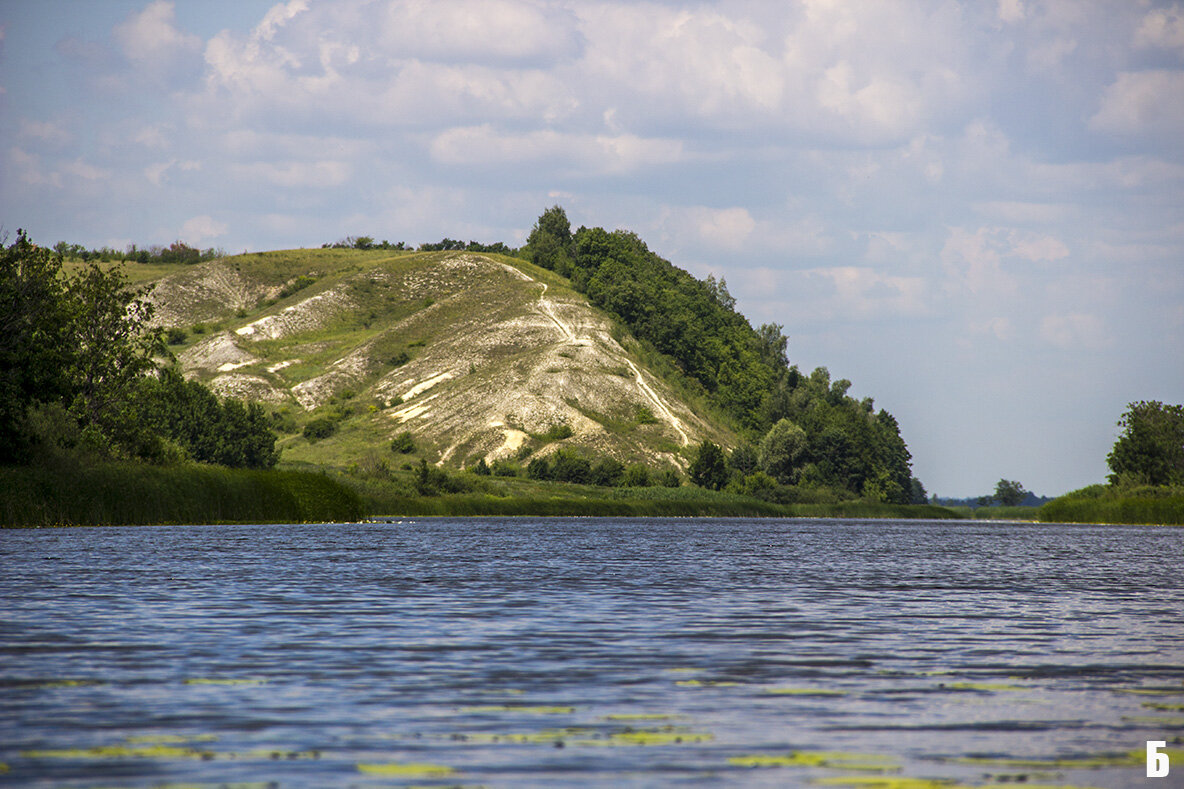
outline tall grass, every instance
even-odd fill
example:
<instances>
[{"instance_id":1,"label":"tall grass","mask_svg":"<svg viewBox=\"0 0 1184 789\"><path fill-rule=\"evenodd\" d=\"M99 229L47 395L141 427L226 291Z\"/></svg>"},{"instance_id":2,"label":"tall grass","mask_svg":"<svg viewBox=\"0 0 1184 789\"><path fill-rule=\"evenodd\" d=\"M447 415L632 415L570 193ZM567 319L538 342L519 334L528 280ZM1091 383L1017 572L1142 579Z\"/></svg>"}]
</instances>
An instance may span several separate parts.
<instances>
[{"instance_id":1,"label":"tall grass","mask_svg":"<svg viewBox=\"0 0 1184 789\"><path fill-rule=\"evenodd\" d=\"M1184 488L1147 486L1131 488L1095 485L1065 495L1043 505L1039 511L1040 520L1046 522L1136 524L1184 525Z\"/></svg>"},{"instance_id":2,"label":"tall grass","mask_svg":"<svg viewBox=\"0 0 1184 789\"><path fill-rule=\"evenodd\" d=\"M125 525L236 522L314 522L358 520L365 514L358 494L324 475L306 472L237 470L214 466L190 465L163 467L132 463L64 464L0 468L0 525L7 527L32 527L66 525Z\"/></svg>"}]
</instances>

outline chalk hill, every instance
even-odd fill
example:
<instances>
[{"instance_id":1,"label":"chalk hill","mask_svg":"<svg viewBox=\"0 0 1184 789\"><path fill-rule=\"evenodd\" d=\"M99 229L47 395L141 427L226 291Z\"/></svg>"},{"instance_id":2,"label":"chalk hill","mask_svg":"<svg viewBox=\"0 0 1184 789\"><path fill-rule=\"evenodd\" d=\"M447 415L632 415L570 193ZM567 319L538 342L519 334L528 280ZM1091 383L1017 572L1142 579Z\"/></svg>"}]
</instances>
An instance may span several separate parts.
<instances>
[{"instance_id":1,"label":"chalk hill","mask_svg":"<svg viewBox=\"0 0 1184 789\"><path fill-rule=\"evenodd\" d=\"M322 249L246 254L186 267L157 281L151 295L159 325L186 331L185 340L173 348L186 375L206 382L218 393L272 404L286 432L279 443L285 460L344 466L375 450L389 459L391 439L409 431L419 454L449 467L467 467L478 462L546 455L565 445L630 462L687 467L688 449L705 438L732 445L736 437L687 402L640 360L637 342L557 274L513 257L463 252L415 253ZM314 419L333 423L332 434L310 441L300 429Z\"/></svg>"}]
</instances>

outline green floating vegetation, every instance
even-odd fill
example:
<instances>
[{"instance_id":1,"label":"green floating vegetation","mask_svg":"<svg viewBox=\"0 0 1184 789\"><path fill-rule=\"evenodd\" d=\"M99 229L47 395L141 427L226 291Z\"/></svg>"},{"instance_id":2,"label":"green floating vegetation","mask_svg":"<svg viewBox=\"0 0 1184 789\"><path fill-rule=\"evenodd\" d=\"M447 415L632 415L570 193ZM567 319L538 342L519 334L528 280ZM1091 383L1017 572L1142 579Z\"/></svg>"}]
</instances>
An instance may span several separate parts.
<instances>
[{"instance_id":1,"label":"green floating vegetation","mask_svg":"<svg viewBox=\"0 0 1184 789\"><path fill-rule=\"evenodd\" d=\"M639 721L659 721L676 720L683 717L675 714L663 713L617 713L602 716L604 720L620 722Z\"/></svg>"},{"instance_id":2,"label":"green floating vegetation","mask_svg":"<svg viewBox=\"0 0 1184 789\"><path fill-rule=\"evenodd\" d=\"M511 713L541 715L569 714L574 712L575 708L570 706L526 705L479 705L475 706L463 707L461 711L467 713Z\"/></svg>"},{"instance_id":3,"label":"green floating vegetation","mask_svg":"<svg viewBox=\"0 0 1184 789\"><path fill-rule=\"evenodd\" d=\"M757 754L729 758L729 764L744 767L819 767L835 769L887 772L900 770L899 764L892 759L883 755L832 751L794 751L787 754Z\"/></svg>"},{"instance_id":4,"label":"green floating vegetation","mask_svg":"<svg viewBox=\"0 0 1184 789\"><path fill-rule=\"evenodd\" d=\"M975 789L968 785L960 784L952 780L886 776L876 776L856 775L854 776L835 776L816 779L812 782L820 785L858 787L862 789ZM1025 784L1029 789L1033 788Z\"/></svg>"},{"instance_id":5,"label":"green floating vegetation","mask_svg":"<svg viewBox=\"0 0 1184 789\"><path fill-rule=\"evenodd\" d=\"M1100 755L1077 757L1037 758L987 757L963 757L950 760L955 763L970 765L988 765L1042 769L1096 769L1112 767L1143 766L1146 762L1146 752L1140 748L1121 754ZM1160 753L1165 755L1173 762L1184 761L1184 749L1160 749Z\"/></svg>"},{"instance_id":6,"label":"green floating vegetation","mask_svg":"<svg viewBox=\"0 0 1184 789\"><path fill-rule=\"evenodd\" d=\"M1184 717L1150 716L1123 716L1122 721L1155 727L1164 727L1175 728L1184 727Z\"/></svg>"},{"instance_id":7,"label":"green floating vegetation","mask_svg":"<svg viewBox=\"0 0 1184 789\"><path fill-rule=\"evenodd\" d=\"M457 771L453 768L448 766L428 763L388 763L384 764L360 763L356 767L361 774L382 777L413 778L435 778L453 776Z\"/></svg>"},{"instance_id":8,"label":"green floating vegetation","mask_svg":"<svg viewBox=\"0 0 1184 789\"><path fill-rule=\"evenodd\" d=\"M1140 695L1184 695L1184 687L1180 688L1130 688L1114 689L1116 693Z\"/></svg>"},{"instance_id":9,"label":"green floating vegetation","mask_svg":"<svg viewBox=\"0 0 1184 789\"><path fill-rule=\"evenodd\" d=\"M492 744L551 744L577 737L587 737L593 734L594 730L584 727L567 727L560 729L549 729L536 732L504 732L500 733L488 732L478 732L456 733L444 737L449 740L469 744L487 745Z\"/></svg>"},{"instance_id":10,"label":"green floating vegetation","mask_svg":"<svg viewBox=\"0 0 1184 789\"><path fill-rule=\"evenodd\" d=\"M816 688L784 687L769 688L764 690L765 695L811 696L842 696L847 695L846 691Z\"/></svg>"},{"instance_id":11,"label":"green floating vegetation","mask_svg":"<svg viewBox=\"0 0 1184 789\"><path fill-rule=\"evenodd\" d=\"M572 744L580 745L635 746L654 746L709 742L714 739L714 734L703 732L695 732L675 727L666 727L659 729L629 730L611 733L604 737L587 740L579 740Z\"/></svg>"},{"instance_id":12,"label":"green floating vegetation","mask_svg":"<svg viewBox=\"0 0 1184 789\"><path fill-rule=\"evenodd\" d=\"M1146 708L1163 711L1184 711L1184 704L1163 703L1157 702L1145 702L1141 705Z\"/></svg>"},{"instance_id":13,"label":"green floating vegetation","mask_svg":"<svg viewBox=\"0 0 1184 789\"><path fill-rule=\"evenodd\" d=\"M711 680L702 680L692 679L690 680L680 680L675 682L676 685L686 687L732 687L739 686L743 683L733 681Z\"/></svg>"},{"instance_id":14,"label":"green floating vegetation","mask_svg":"<svg viewBox=\"0 0 1184 789\"><path fill-rule=\"evenodd\" d=\"M468 732L445 735L441 738L454 742L479 745L517 745L558 744L589 747L624 747L676 745L702 743L714 740L714 735L708 732L698 732L677 725L651 728L637 728L627 727L614 731L607 732L588 727L569 727L531 732Z\"/></svg>"},{"instance_id":15,"label":"green floating vegetation","mask_svg":"<svg viewBox=\"0 0 1184 789\"><path fill-rule=\"evenodd\" d=\"M951 779L936 779L889 776L875 776L857 775L827 777L816 779L813 783L826 786L845 786L860 789L982 789L978 786L960 783ZM1025 789L1098 789L1098 787L1084 787L1064 785L1034 784L1020 778Z\"/></svg>"},{"instance_id":16,"label":"green floating vegetation","mask_svg":"<svg viewBox=\"0 0 1184 789\"><path fill-rule=\"evenodd\" d=\"M130 744L126 745L97 746L90 748L53 749L24 751L21 755L27 758L40 759L82 759L86 760L119 759L186 760L219 761L228 760L265 761L311 760L320 759L320 751L293 751L274 749L260 749L238 752L219 752L174 744Z\"/></svg>"},{"instance_id":17,"label":"green floating vegetation","mask_svg":"<svg viewBox=\"0 0 1184 789\"><path fill-rule=\"evenodd\" d=\"M941 687L951 690L960 690L986 692L1009 692L1029 690L1031 688L1025 686L1003 683L958 682L940 685Z\"/></svg>"},{"instance_id":18,"label":"green floating vegetation","mask_svg":"<svg viewBox=\"0 0 1184 789\"><path fill-rule=\"evenodd\" d=\"M130 736L126 738L126 742L132 745L147 745L151 744L162 745L173 745L197 742L211 742L219 740L217 735L209 734L187 735L162 734L158 735L146 735Z\"/></svg>"},{"instance_id":19,"label":"green floating vegetation","mask_svg":"<svg viewBox=\"0 0 1184 789\"><path fill-rule=\"evenodd\" d=\"M252 686L265 684L266 681L262 679L244 679L222 678L192 678L184 680L184 684L189 685L239 686Z\"/></svg>"},{"instance_id":20,"label":"green floating vegetation","mask_svg":"<svg viewBox=\"0 0 1184 789\"><path fill-rule=\"evenodd\" d=\"M38 690L49 689L84 687L94 687L104 685L104 682L97 680L87 680L61 679L59 680L52 680L35 682L28 685L18 685L18 687L25 687Z\"/></svg>"}]
</instances>

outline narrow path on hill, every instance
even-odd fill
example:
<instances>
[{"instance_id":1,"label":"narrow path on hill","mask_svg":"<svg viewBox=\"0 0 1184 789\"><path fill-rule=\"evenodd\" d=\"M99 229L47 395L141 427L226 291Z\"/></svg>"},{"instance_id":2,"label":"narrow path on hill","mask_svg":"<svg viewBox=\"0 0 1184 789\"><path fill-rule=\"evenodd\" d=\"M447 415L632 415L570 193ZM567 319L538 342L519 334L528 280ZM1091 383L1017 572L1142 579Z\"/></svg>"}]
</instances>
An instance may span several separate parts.
<instances>
[{"instance_id":1,"label":"narrow path on hill","mask_svg":"<svg viewBox=\"0 0 1184 789\"><path fill-rule=\"evenodd\" d=\"M668 422L679 435L682 447L689 445L690 440L681 421L671 410L664 401L648 384L638 366L626 356L621 356L634 374L637 387L653 407L655 413ZM542 285L542 291L539 298L539 308L563 333L569 342L586 341L590 343L593 339L578 337L573 328L558 317L554 309L553 302L545 297L548 287L547 283L537 283Z\"/></svg>"}]
</instances>

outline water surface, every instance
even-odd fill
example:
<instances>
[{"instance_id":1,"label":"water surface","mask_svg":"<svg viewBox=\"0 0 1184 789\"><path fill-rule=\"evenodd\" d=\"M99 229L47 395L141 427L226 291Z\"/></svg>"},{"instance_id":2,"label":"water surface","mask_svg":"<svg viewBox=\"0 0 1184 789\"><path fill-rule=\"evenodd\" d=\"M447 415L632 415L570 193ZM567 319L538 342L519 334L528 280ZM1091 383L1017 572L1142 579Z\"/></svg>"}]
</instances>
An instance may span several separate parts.
<instances>
[{"instance_id":1,"label":"water surface","mask_svg":"<svg viewBox=\"0 0 1184 789\"><path fill-rule=\"evenodd\" d=\"M382 524L68 529L0 533L0 764L0 785L82 787L254 784L299 787L418 785L510 787L613 786L892 786L891 778L949 780L963 785L1184 786L1184 753L1174 755L1169 779L1146 779L1143 755L1146 740L1180 741L1184 724L1184 532L1179 529L929 522L696 519L416 519Z\"/></svg>"}]
</instances>

